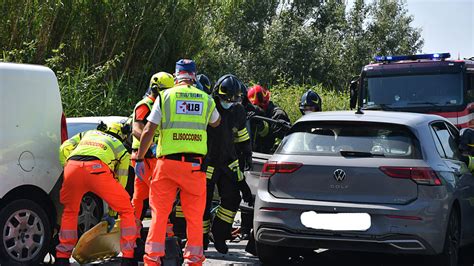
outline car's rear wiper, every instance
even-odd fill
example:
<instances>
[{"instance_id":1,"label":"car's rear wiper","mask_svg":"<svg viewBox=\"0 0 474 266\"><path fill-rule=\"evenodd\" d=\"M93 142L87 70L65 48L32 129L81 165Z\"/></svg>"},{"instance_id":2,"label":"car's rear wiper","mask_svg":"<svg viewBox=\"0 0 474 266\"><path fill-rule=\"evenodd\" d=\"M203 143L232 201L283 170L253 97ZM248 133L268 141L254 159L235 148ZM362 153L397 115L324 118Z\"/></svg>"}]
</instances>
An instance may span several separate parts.
<instances>
[{"instance_id":1,"label":"car's rear wiper","mask_svg":"<svg viewBox=\"0 0 474 266\"><path fill-rule=\"evenodd\" d=\"M380 157L384 157L386 156L382 153L376 153L357 151L346 151L342 150L341 152L340 150L340 154L345 157Z\"/></svg>"},{"instance_id":2,"label":"car's rear wiper","mask_svg":"<svg viewBox=\"0 0 474 266\"><path fill-rule=\"evenodd\" d=\"M365 106L361 109L366 110L393 110L394 108L389 106L388 104L373 104L375 105Z\"/></svg>"},{"instance_id":3,"label":"car's rear wiper","mask_svg":"<svg viewBox=\"0 0 474 266\"><path fill-rule=\"evenodd\" d=\"M414 107L418 107L416 105L422 106L423 105L428 105L436 108L432 109L432 111L442 111L442 109L443 105L437 103L429 102L408 102L407 105L410 105Z\"/></svg>"},{"instance_id":4,"label":"car's rear wiper","mask_svg":"<svg viewBox=\"0 0 474 266\"><path fill-rule=\"evenodd\" d=\"M437 103L429 102L408 102L407 105L418 105L416 104L425 105L430 105L435 107L439 107L443 106Z\"/></svg>"}]
</instances>

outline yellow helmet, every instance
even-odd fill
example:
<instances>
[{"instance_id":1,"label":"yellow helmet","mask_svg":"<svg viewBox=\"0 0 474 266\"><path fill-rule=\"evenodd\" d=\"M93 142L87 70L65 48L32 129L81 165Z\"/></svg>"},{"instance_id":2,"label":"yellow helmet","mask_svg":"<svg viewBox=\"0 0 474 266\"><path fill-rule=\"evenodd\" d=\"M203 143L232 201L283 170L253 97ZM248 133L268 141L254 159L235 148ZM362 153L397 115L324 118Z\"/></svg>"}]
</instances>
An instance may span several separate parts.
<instances>
[{"instance_id":1,"label":"yellow helmet","mask_svg":"<svg viewBox=\"0 0 474 266\"><path fill-rule=\"evenodd\" d=\"M106 132L113 134L117 136L123 141L126 139L131 132L130 127L128 124L125 125L121 123L117 122L109 122L111 123L107 123L107 127Z\"/></svg>"},{"instance_id":2,"label":"yellow helmet","mask_svg":"<svg viewBox=\"0 0 474 266\"><path fill-rule=\"evenodd\" d=\"M154 86L155 86L159 89L157 90L162 90L170 88L174 86L174 77L170 74L166 72L158 72L153 75L150 80L149 88L151 88Z\"/></svg>"}]
</instances>

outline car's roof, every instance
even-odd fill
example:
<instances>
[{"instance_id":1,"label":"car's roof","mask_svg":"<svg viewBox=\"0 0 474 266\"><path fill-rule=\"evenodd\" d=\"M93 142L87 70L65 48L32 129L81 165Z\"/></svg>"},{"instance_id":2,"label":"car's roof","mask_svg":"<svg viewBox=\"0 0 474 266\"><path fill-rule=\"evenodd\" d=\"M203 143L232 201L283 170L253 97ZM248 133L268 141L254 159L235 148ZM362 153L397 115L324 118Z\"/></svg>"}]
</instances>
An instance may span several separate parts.
<instances>
[{"instance_id":1,"label":"car's roof","mask_svg":"<svg viewBox=\"0 0 474 266\"><path fill-rule=\"evenodd\" d=\"M332 111L328 112L319 112L311 113L300 118L297 123L301 122L312 121L347 121L370 122L388 123L397 124L401 124L409 126L415 126L421 123L427 123L434 120L443 120L449 122L448 120L440 116L427 114L403 112L375 111L363 111L363 114L358 114L354 111Z\"/></svg>"},{"instance_id":2,"label":"car's roof","mask_svg":"<svg viewBox=\"0 0 474 266\"><path fill-rule=\"evenodd\" d=\"M101 121L105 122L103 123L114 122L120 122L127 119L127 117L119 116L98 116L94 117L70 117L66 119L66 122L69 123L98 123Z\"/></svg>"}]
</instances>

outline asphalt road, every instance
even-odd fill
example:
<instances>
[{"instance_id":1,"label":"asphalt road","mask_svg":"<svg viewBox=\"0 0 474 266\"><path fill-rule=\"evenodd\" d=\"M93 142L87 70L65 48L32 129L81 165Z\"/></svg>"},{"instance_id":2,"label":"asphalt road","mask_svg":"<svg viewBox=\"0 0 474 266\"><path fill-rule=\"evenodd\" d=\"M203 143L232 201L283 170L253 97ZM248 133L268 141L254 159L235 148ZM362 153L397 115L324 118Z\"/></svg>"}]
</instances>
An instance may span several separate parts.
<instances>
[{"instance_id":1,"label":"asphalt road","mask_svg":"<svg viewBox=\"0 0 474 266\"><path fill-rule=\"evenodd\" d=\"M280 265L306 265L329 266L416 266L430 266L435 265L436 257L417 256L407 255L394 255L373 253L348 252L325 250L318 250L303 257L302 256L291 258L287 261L282 261ZM206 258L204 265L214 266L219 265L233 266L262 265L256 257L244 251L248 241L241 241L239 242L228 242L229 250L228 254L221 254L216 251L211 242L208 250L205 253ZM461 260L458 266L474 266L474 246L461 249ZM92 266L101 265L120 265L112 261L88 264ZM150 221L144 221L144 226L148 227ZM236 220L237 226L240 221L238 214ZM71 259L72 265L80 265L76 263Z\"/></svg>"},{"instance_id":2,"label":"asphalt road","mask_svg":"<svg viewBox=\"0 0 474 266\"><path fill-rule=\"evenodd\" d=\"M326 251L319 250L304 257L289 258L291 260L281 263L281 265L306 265L329 266L416 266L432 266L436 260L436 257L432 257L407 255L394 255L374 253L347 252L326 250ZM264 265L259 262L258 258L244 251L247 241L242 241L239 243L229 243L230 251L225 255L217 253L212 247L206 254L206 258L205 265L225 265L229 266L246 265ZM468 247L461 250L461 259L459 266L474 266L474 247Z\"/></svg>"},{"instance_id":3,"label":"asphalt road","mask_svg":"<svg viewBox=\"0 0 474 266\"><path fill-rule=\"evenodd\" d=\"M433 266L436 259L422 256L400 255L394 255L371 253L345 252L337 251L328 251L319 251L304 257L291 258L290 260L281 263L280 265L296 266L305 265L330 266ZM265 265L259 262L258 258L244 251L247 241L242 241L238 243L229 243L229 254L221 254L216 251L211 244L205 254L207 258L203 265L210 266L215 266L219 265L228 266L236 266ZM471 247L462 250L460 266L470 266L474 265L474 249ZM105 265L111 266L119 264L112 261L99 263L89 264L90 266ZM76 262L71 265L79 265Z\"/></svg>"}]
</instances>

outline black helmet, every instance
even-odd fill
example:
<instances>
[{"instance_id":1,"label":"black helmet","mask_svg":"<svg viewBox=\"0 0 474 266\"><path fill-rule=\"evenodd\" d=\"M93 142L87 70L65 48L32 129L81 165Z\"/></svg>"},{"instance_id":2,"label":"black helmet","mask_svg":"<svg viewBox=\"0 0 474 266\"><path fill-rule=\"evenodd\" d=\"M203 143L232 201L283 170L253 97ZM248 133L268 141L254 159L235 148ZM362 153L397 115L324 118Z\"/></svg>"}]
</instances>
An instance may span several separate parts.
<instances>
[{"instance_id":1,"label":"black helmet","mask_svg":"<svg viewBox=\"0 0 474 266\"><path fill-rule=\"evenodd\" d=\"M219 98L228 102L235 102L239 101L242 93L242 87L241 89L242 84L240 80L235 76L231 74L226 74L218 79L213 89L213 95L219 97Z\"/></svg>"},{"instance_id":2,"label":"black helmet","mask_svg":"<svg viewBox=\"0 0 474 266\"><path fill-rule=\"evenodd\" d=\"M299 108L302 114L304 115L305 107L314 107L316 113L322 110L322 101L319 95L315 92L310 89L302 95Z\"/></svg>"},{"instance_id":3,"label":"black helmet","mask_svg":"<svg viewBox=\"0 0 474 266\"><path fill-rule=\"evenodd\" d=\"M245 107L249 102L247 95L248 88L242 81L241 83L241 90L242 96L241 94L242 99L242 103Z\"/></svg>"},{"instance_id":4,"label":"black helmet","mask_svg":"<svg viewBox=\"0 0 474 266\"><path fill-rule=\"evenodd\" d=\"M473 156L474 154L474 130L473 130L469 128L465 128L460 131L459 145L459 149L464 155L468 155Z\"/></svg>"},{"instance_id":5,"label":"black helmet","mask_svg":"<svg viewBox=\"0 0 474 266\"><path fill-rule=\"evenodd\" d=\"M197 83L201 85L201 88L199 88L208 94L211 94L211 90L212 88L210 79L205 75L203 74L199 74L197 77Z\"/></svg>"}]
</instances>

